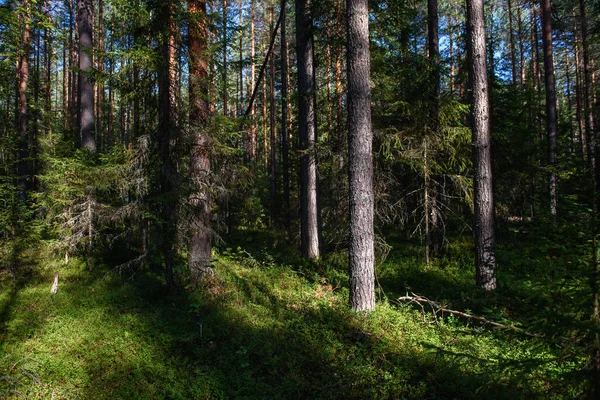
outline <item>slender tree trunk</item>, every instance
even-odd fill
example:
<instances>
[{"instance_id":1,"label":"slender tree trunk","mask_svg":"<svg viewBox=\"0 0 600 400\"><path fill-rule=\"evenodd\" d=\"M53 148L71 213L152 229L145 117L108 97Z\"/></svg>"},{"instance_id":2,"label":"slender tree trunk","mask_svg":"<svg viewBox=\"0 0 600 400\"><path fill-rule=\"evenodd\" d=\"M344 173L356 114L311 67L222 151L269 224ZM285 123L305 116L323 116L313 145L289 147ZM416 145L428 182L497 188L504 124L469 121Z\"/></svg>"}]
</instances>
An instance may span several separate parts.
<instances>
[{"instance_id":1,"label":"slender tree trunk","mask_svg":"<svg viewBox=\"0 0 600 400\"><path fill-rule=\"evenodd\" d=\"M298 66L298 115L300 150L301 154L300 158L301 214L301 247L303 256L310 259L318 258L320 254L319 244L317 184L317 165L315 144L317 135L316 130L316 106L314 60L314 42L312 30L313 25L310 0L296 0L296 39Z\"/></svg>"},{"instance_id":2,"label":"slender tree trunk","mask_svg":"<svg viewBox=\"0 0 600 400\"><path fill-rule=\"evenodd\" d=\"M540 79L539 56L539 49L538 44L539 40L538 31L536 5L534 0L531 0L530 7L530 24L532 28L531 31L531 45L532 59L531 61L533 85L535 91L540 87Z\"/></svg>"},{"instance_id":3,"label":"slender tree trunk","mask_svg":"<svg viewBox=\"0 0 600 400\"><path fill-rule=\"evenodd\" d=\"M30 26L31 16L31 5L29 0L24 0L21 6L24 11L21 18L22 37L17 66L17 106L14 110L18 111L17 117L18 145L18 162L17 171L19 178L19 187L21 191L20 196L24 197L25 193L30 189L30 181L29 176L31 172L30 165L27 159L29 154L28 131L28 100L27 93L30 73L29 68L29 58L31 50L31 30Z\"/></svg>"},{"instance_id":4,"label":"slender tree trunk","mask_svg":"<svg viewBox=\"0 0 600 400\"><path fill-rule=\"evenodd\" d=\"M566 89L567 107L570 113L572 109L572 92L571 85L572 87L571 77L571 73L570 69L571 65L570 58L570 53L568 39L565 34L565 41L564 39L565 46L565 50L564 54L565 58L565 69ZM570 147L569 149L570 153L575 154L575 137L572 120L569 124Z\"/></svg>"},{"instance_id":5,"label":"slender tree trunk","mask_svg":"<svg viewBox=\"0 0 600 400\"><path fill-rule=\"evenodd\" d=\"M587 159L587 138L584 131L583 112L583 92L582 87L583 87L581 75L582 70L580 52L579 53L580 46L579 35L576 23L574 29L575 35L575 42L574 46L575 64L576 86L576 118L580 148L579 147L580 153L584 159Z\"/></svg>"},{"instance_id":6,"label":"slender tree trunk","mask_svg":"<svg viewBox=\"0 0 600 400\"><path fill-rule=\"evenodd\" d=\"M110 61L109 74L108 102L107 128L106 147L107 151L112 147L114 134L114 91L113 87L114 65L114 61L112 58ZM110 41L109 51L112 53L113 49L113 40ZM111 27L111 37L114 33L114 23Z\"/></svg>"},{"instance_id":7,"label":"slender tree trunk","mask_svg":"<svg viewBox=\"0 0 600 400\"><path fill-rule=\"evenodd\" d=\"M557 109L556 90L553 56L551 9L550 0L542 0L542 15L544 66L545 72L546 110L546 133L548 145L548 163L551 169L549 181L550 207L550 211L553 216L557 215L558 192L558 181L555 169L556 169L558 160L557 153Z\"/></svg>"},{"instance_id":8,"label":"slender tree trunk","mask_svg":"<svg viewBox=\"0 0 600 400\"><path fill-rule=\"evenodd\" d=\"M334 147L334 153L337 153L339 170L343 170L344 162L343 152L345 147L346 135L344 121L344 109L343 98L344 94L343 75L343 57L342 52L343 50L342 39L344 35L344 13L342 0L336 0L336 36L338 39L335 50L335 72L334 74L335 86L336 115L335 119L336 139L337 143Z\"/></svg>"},{"instance_id":9,"label":"slender tree trunk","mask_svg":"<svg viewBox=\"0 0 600 400\"><path fill-rule=\"evenodd\" d=\"M515 43L513 25L513 17L512 4L512 0L507 0L508 6L509 31L509 44L511 64L512 80L513 85L516 85L518 81L517 76L516 54L515 47Z\"/></svg>"},{"instance_id":10,"label":"slender tree trunk","mask_svg":"<svg viewBox=\"0 0 600 400\"><path fill-rule=\"evenodd\" d=\"M349 190L350 230L349 253L350 303L353 310L373 310L375 306L374 285L374 205L370 90L369 13L367 0L347 0L347 60L348 108Z\"/></svg>"},{"instance_id":11,"label":"slender tree trunk","mask_svg":"<svg viewBox=\"0 0 600 400\"><path fill-rule=\"evenodd\" d=\"M450 61L450 91L451 95L454 95L455 89L455 71L454 38L454 18L450 16L450 23L448 37L449 35L449 48L450 58L449 63Z\"/></svg>"},{"instance_id":12,"label":"slender tree trunk","mask_svg":"<svg viewBox=\"0 0 600 400\"><path fill-rule=\"evenodd\" d=\"M286 35L286 2L283 0L281 6L281 54L280 58L281 74L281 102L282 106L281 123L282 164L283 194L284 226L289 228L290 192L289 157L289 145L288 140L289 136L287 123L288 121L288 67L287 59L288 53L288 45Z\"/></svg>"},{"instance_id":13,"label":"slender tree trunk","mask_svg":"<svg viewBox=\"0 0 600 400\"><path fill-rule=\"evenodd\" d=\"M325 85L326 89L326 114L327 128L328 141L335 147L335 137L332 130L333 124L333 103L331 86L332 86L331 74L332 66L332 45L330 40L326 45L325 75L326 79Z\"/></svg>"},{"instance_id":14,"label":"slender tree trunk","mask_svg":"<svg viewBox=\"0 0 600 400\"><path fill-rule=\"evenodd\" d=\"M62 106L63 128L65 135L69 127L68 121L69 111L69 101L68 103L69 95L69 81L70 67L67 56L69 45L68 38L66 34L63 40L62 57L62 98Z\"/></svg>"},{"instance_id":15,"label":"slender tree trunk","mask_svg":"<svg viewBox=\"0 0 600 400\"><path fill-rule=\"evenodd\" d=\"M520 65L520 82L522 86L525 85L526 79L525 56L524 42L525 38L523 29L522 12L522 7L521 0L517 0L519 3L517 9L517 19L518 37L519 43Z\"/></svg>"},{"instance_id":16,"label":"slender tree trunk","mask_svg":"<svg viewBox=\"0 0 600 400\"><path fill-rule=\"evenodd\" d=\"M78 74L75 72L73 67L79 65L78 60L78 53L76 43L78 40L78 22L75 16L75 11L74 0L70 0L70 13L71 11L70 22L71 26L69 36L70 34L71 52L71 60L70 67L71 65L70 84L70 120L71 132L74 137L75 144L78 146L81 144L79 128L78 93L79 86L78 81Z\"/></svg>"},{"instance_id":17,"label":"slender tree trunk","mask_svg":"<svg viewBox=\"0 0 600 400\"><path fill-rule=\"evenodd\" d=\"M223 0L222 11L222 24L223 30L222 34L223 36L222 53L223 63L222 67L223 93L223 113L225 117L229 116L228 101L228 78L228 67L227 54L228 36L227 38L228 30L228 5L227 0Z\"/></svg>"},{"instance_id":18,"label":"slender tree trunk","mask_svg":"<svg viewBox=\"0 0 600 400\"><path fill-rule=\"evenodd\" d=\"M467 46L469 62L469 76L472 87L472 113L473 147L474 182L474 229L476 276L477 285L486 291L495 290L497 285L495 274L496 264L495 249L494 203L492 187L492 176L490 142L488 85L486 65L486 40L485 36L483 0L467 0Z\"/></svg>"},{"instance_id":19,"label":"slender tree trunk","mask_svg":"<svg viewBox=\"0 0 600 400\"><path fill-rule=\"evenodd\" d=\"M190 13L189 44L190 86L189 94L190 112L190 127L192 131L192 146L190 156L190 176L192 181L194 192L190 199L192 208L191 229L191 236L188 251L188 263L193 277L197 279L206 273L211 262L210 198L208 190L210 174L210 142L207 129L207 124L209 115L208 92L208 72L206 56L207 39L206 0L188 0L188 8Z\"/></svg>"},{"instance_id":20,"label":"slender tree trunk","mask_svg":"<svg viewBox=\"0 0 600 400\"><path fill-rule=\"evenodd\" d=\"M595 131L595 127L594 114L592 110L593 99L592 70L590 61L586 9L585 4L585 0L579 0L581 35L583 70L583 75L584 79L583 86L583 105L586 141L588 161L594 182L595 191L597 192L598 167L596 160L596 147L597 143Z\"/></svg>"},{"instance_id":21,"label":"slender tree trunk","mask_svg":"<svg viewBox=\"0 0 600 400\"><path fill-rule=\"evenodd\" d=\"M46 27L44 30L44 116L44 124L45 133L49 138L52 144L52 118L51 114L52 110L52 100L51 96L52 90L52 77L51 73L52 61L52 41L51 30ZM48 1L44 0L44 14L50 23L53 23L52 18L48 8Z\"/></svg>"},{"instance_id":22,"label":"slender tree trunk","mask_svg":"<svg viewBox=\"0 0 600 400\"><path fill-rule=\"evenodd\" d=\"M440 132L439 107L440 91L440 68L439 45L439 35L438 0L428 0L428 52L430 61L431 85L429 116L429 126L434 136L438 136ZM443 240L440 223L438 204L438 192L435 180L431 178L429 162L431 157L427 157L428 145L426 137L424 144L424 180L426 223L425 242L426 264L429 264L430 256L435 256L441 251Z\"/></svg>"},{"instance_id":23,"label":"slender tree trunk","mask_svg":"<svg viewBox=\"0 0 600 400\"><path fill-rule=\"evenodd\" d=\"M265 170L268 172L269 164L268 136L267 110L268 96L267 79L264 79L263 84L263 98L262 111L263 133L263 162Z\"/></svg>"},{"instance_id":24,"label":"slender tree trunk","mask_svg":"<svg viewBox=\"0 0 600 400\"><path fill-rule=\"evenodd\" d=\"M177 29L174 20L175 4L167 4L159 9L163 15L159 16L163 25L161 35L161 62L158 79L159 89L159 149L161 166L160 171L161 193L165 197L161 202L161 212L164 225L164 229L162 229L161 248L165 262L166 282L168 293L172 292L174 283L173 271L174 267L174 258L173 253L175 248L177 217L176 208L177 172L172 154L173 150L173 144L176 140L178 135L177 103L176 98L177 80L176 68L177 64L176 53L176 41L175 36Z\"/></svg>"},{"instance_id":25,"label":"slender tree trunk","mask_svg":"<svg viewBox=\"0 0 600 400\"><path fill-rule=\"evenodd\" d=\"M244 85L243 72L244 68L243 59L243 42L244 30L242 29L243 25L243 1L245 0L240 0L239 17L239 74L238 79L239 89L238 91L239 95L238 108L238 112L237 117L241 116L244 112ZM244 142L244 151L247 152L247 138L245 138L243 142Z\"/></svg>"},{"instance_id":26,"label":"slender tree trunk","mask_svg":"<svg viewBox=\"0 0 600 400\"><path fill-rule=\"evenodd\" d=\"M96 101L97 105L96 110L96 142L98 143L98 147L102 148L105 141L105 138L103 134L102 115L104 100L104 83L98 83L97 88ZM104 5L103 0L98 0L98 13L97 34L98 42L97 47L99 55L97 61L97 70L101 75L104 71L104 59L102 55L104 52L104 30L103 23Z\"/></svg>"},{"instance_id":27,"label":"slender tree trunk","mask_svg":"<svg viewBox=\"0 0 600 400\"><path fill-rule=\"evenodd\" d=\"M78 7L77 11L78 21L79 43L79 84L80 122L80 133L82 146L94 152L96 151L96 143L94 139L94 84L90 75L91 69L93 65L92 55L93 47L93 34L92 30L93 26L93 5L91 0L78 0Z\"/></svg>"},{"instance_id":28,"label":"slender tree trunk","mask_svg":"<svg viewBox=\"0 0 600 400\"><path fill-rule=\"evenodd\" d=\"M251 88L254 88L255 84L255 0L251 0L250 26L251 38ZM251 159L254 163L256 160L257 140L256 135L255 112L254 102L250 106L250 149Z\"/></svg>"},{"instance_id":29,"label":"slender tree trunk","mask_svg":"<svg viewBox=\"0 0 600 400\"><path fill-rule=\"evenodd\" d=\"M271 215L274 220L279 215L279 210L277 186L277 144L276 139L277 135L276 128L276 113L275 90L275 57L271 55L269 62L269 93L270 115L270 160L271 190L271 199L272 203L271 210ZM269 8L270 30L272 36L276 35L274 28L274 8L272 4Z\"/></svg>"}]
</instances>

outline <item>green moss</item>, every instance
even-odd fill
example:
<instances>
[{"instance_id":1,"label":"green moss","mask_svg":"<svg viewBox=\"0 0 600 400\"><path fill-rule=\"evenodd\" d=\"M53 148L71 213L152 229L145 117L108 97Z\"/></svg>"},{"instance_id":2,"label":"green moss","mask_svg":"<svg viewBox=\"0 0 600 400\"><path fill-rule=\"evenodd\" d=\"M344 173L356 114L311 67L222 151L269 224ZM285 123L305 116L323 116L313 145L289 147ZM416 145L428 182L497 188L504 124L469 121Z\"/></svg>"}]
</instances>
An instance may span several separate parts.
<instances>
[{"instance_id":1,"label":"green moss","mask_svg":"<svg viewBox=\"0 0 600 400\"><path fill-rule=\"evenodd\" d=\"M316 265L324 274L313 274L308 267L289 266L265 260L240 250L216 255L215 275L195 290L166 298L162 280L148 271L130 280L98 268L90 274L83 263L73 260L66 266L57 261L49 263L31 282L12 291L10 282L3 283L0 295L0 377L0 392L8 398L163 399L246 398L407 398L519 398L554 394L557 399L566 391L548 392L548 386L565 372L576 369L578 364L557 363L556 350L537 339L482 327L456 318L445 318L431 325L431 314L423 314L420 309L393 303L395 293L406 292L402 282L411 282L412 288L426 294L444 289L439 299L450 298L453 287L472 294L467 275L473 272L451 260L423 271L415 259L390 258L378 271L389 301L379 301L376 311L368 315L355 314L347 308L347 290L343 289L344 272L334 264ZM59 292L52 297L49 292L54 270L60 271Z\"/></svg>"}]
</instances>

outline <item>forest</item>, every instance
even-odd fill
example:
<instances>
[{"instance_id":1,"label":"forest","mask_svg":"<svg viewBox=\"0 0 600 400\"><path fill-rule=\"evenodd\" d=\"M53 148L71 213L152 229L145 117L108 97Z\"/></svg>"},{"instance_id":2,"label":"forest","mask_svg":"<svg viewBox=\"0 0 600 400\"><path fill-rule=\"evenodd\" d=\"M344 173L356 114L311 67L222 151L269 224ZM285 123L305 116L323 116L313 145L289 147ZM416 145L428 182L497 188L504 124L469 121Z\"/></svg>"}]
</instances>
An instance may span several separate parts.
<instances>
[{"instance_id":1,"label":"forest","mask_svg":"<svg viewBox=\"0 0 600 400\"><path fill-rule=\"evenodd\" d=\"M600 140L598 95L600 3L587 0L23 0L0 0L0 398L13 399L298 399L600 399L600 279L599 274Z\"/></svg>"}]
</instances>

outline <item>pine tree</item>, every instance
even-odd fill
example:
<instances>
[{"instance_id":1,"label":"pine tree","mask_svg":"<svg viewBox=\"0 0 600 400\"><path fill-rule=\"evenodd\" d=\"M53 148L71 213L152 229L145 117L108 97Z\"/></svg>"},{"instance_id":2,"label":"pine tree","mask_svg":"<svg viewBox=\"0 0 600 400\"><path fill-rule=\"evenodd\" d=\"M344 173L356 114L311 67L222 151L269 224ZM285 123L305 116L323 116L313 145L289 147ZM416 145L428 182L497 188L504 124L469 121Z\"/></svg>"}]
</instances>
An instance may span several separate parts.
<instances>
[{"instance_id":1,"label":"pine tree","mask_svg":"<svg viewBox=\"0 0 600 400\"><path fill-rule=\"evenodd\" d=\"M348 127L350 220L349 264L350 286L350 304L353 310L373 310L375 306L374 285L374 209L373 176L370 85L369 17L368 0L347 0L346 16L347 20L347 75Z\"/></svg>"}]
</instances>

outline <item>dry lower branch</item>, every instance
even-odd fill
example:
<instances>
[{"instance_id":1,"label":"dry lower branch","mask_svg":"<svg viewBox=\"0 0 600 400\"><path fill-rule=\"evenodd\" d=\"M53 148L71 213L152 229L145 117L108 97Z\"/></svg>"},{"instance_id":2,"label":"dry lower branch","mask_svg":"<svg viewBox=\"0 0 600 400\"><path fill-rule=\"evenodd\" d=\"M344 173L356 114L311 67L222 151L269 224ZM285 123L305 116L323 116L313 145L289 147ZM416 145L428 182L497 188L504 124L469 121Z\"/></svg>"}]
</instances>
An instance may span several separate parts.
<instances>
[{"instance_id":1,"label":"dry lower branch","mask_svg":"<svg viewBox=\"0 0 600 400\"><path fill-rule=\"evenodd\" d=\"M411 293L411 296L407 295L399 298L398 301L408 304L418 304L424 310L424 304L429 305L432 309L436 322L438 313L448 313L479 322L483 324L487 324L496 327L520 332L528 336L540 338L544 336L543 335L526 332L519 328L513 325L508 325L489 320L483 317L478 316L455 310L450 309L446 306L438 303L425 297Z\"/></svg>"}]
</instances>

